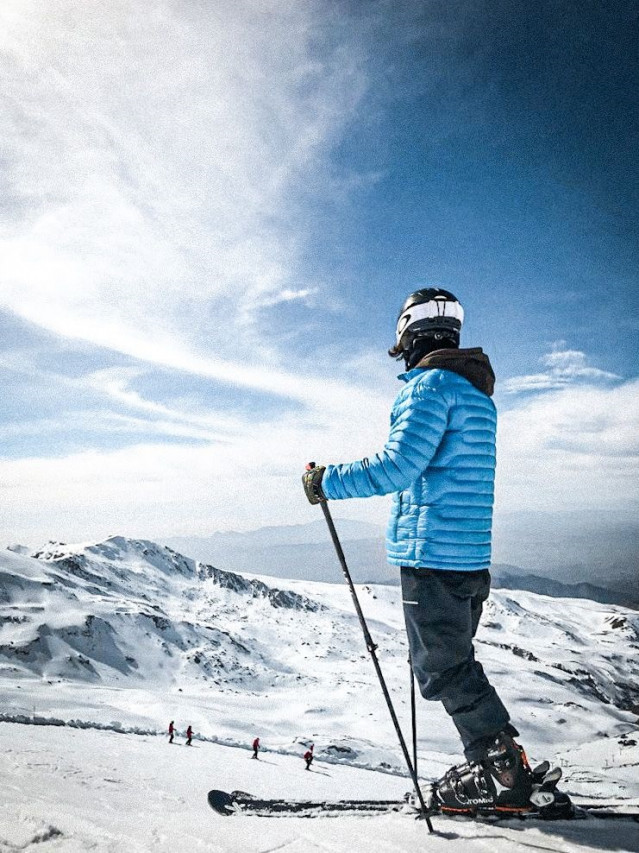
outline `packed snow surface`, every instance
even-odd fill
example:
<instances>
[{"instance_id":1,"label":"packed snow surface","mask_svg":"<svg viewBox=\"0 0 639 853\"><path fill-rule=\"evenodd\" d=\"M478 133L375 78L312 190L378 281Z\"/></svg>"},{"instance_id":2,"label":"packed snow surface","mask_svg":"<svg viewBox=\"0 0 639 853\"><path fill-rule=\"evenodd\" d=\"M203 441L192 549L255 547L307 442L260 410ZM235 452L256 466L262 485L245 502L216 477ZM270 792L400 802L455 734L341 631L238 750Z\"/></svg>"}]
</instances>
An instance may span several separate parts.
<instances>
[{"instance_id":1,"label":"packed snow surface","mask_svg":"<svg viewBox=\"0 0 639 853\"><path fill-rule=\"evenodd\" d=\"M116 538L77 546L51 544L32 557L10 551L0 553L0 785L0 850L217 851L402 851L450 849L639 850L639 825L590 821L562 824L490 825L439 819L436 828L458 839L429 838L425 825L399 814L372 818L296 819L223 818L210 811L205 796L210 787L247 790L255 795L305 798L400 797L409 788L400 753L347 590L336 585L237 575L193 561L155 543ZM532 762L548 759L564 769L563 789L578 799L639 803L639 617L617 606L503 590L492 593L477 639L478 655L510 710ZM409 676L399 588L366 585L357 589L402 726L409 732ZM435 776L460 758L456 732L439 705L418 701L419 771L424 778ZM311 741L315 743L316 764L306 773L301 756ZM250 760L250 743L259 735L264 749L258 762ZM192 747L185 747L183 733L189 723L197 733ZM173 719L179 735L170 747L164 732Z\"/></svg>"},{"instance_id":2,"label":"packed snow surface","mask_svg":"<svg viewBox=\"0 0 639 853\"><path fill-rule=\"evenodd\" d=\"M539 850L570 851L598 850L633 851L639 850L639 825L590 821L553 824L536 821L523 826L516 823L494 825L434 818L437 835L429 837L426 825L400 813L380 817L288 818L220 817L209 809L205 796L211 787L238 788L267 796L289 796L326 798L358 796L391 798L403 794L407 780L386 774L319 763L306 773L301 759L267 752L256 763L247 750L206 743L170 746L160 737L74 729L7 724L0 727L0 745L4 758L0 771L4 803L0 818L0 851L110 851L128 853L140 851L230 853L269 853L274 850L385 853L413 853L417 850L440 851L522 851Z\"/></svg>"}]
</instances>

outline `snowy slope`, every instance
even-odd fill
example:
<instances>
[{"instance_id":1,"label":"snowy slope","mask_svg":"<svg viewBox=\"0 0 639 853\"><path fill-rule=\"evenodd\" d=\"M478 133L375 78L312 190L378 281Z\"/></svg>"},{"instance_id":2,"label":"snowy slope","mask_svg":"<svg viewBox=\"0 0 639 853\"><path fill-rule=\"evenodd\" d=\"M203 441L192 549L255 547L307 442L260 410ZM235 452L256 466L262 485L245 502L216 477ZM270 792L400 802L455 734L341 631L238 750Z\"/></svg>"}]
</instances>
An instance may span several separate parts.
<instances>
[{"instance_id":1,"label":"snowy slope","mask_svg":"<svg viewBox=\"0 0 639 853\"><path fill-rule=\"evenodd\" d=\"M328 798L357 796L390 798L401 797L407 786L405 778L319 762L307 773L300 759L267 752L258 763L250 760L249 751L196 741L194 747L170 746L160 737L9 724L0 725L0 787L4 809L0 809L0 850L10 853L26 850L41 853L48 851L107 851L113 853L262 853L279 850L289 853L414 853L419 850L440 853L548 850L575 853L592 850L639 851L639 825L586 821L494 825L434 818L433 822L437 835L430 836L424 823L400 814L369 818L274 819L245 817L223 818L209 810L205 795L211 787L248 790L258 795Z\"/></svg>"},{"instance_id":2,"label":"snowy slope","mask_svg":"<svg viewBox=\"0 0 639 853\"><path fill-rule=\"evenodd\" d=\"M245 577L198 563L153 543L114 537L105 542L71 546L55 544L37 552L38 559L6 551L0 553L0 721L0 735L13 763L12 802L27 801L42 787L45 771L34 769L45 752L51 755L43 764L61 767L77 747L76 770L65 777L62 813L73 800L80 779L99 798L129 802L128 778L145 775L144 790L171 801L175 784L181 789L183 768L168 773L166 761L192 761L201 790L216 783L263 793L311 795L325 778L328 793L365 793L391 797L407 788L401 757L346 588L335 585L293 580L273 589L273 579ZM503 590L492 593L478 637L478 654L505 700L533 762L545 758L562 763L566 777L565 789L576 795L639 798L639 754L636 711L639 704L639 616L616 606ZM409 673L398 588L366 585L358 590L402 724L408 730ZM456 732L438 705L419 702L418 725L420 770L424 776L436 775L460 756ZM167 757L161 736L172 718L181 732L192 723L198 736L197 758ZM316 742L318 778L299 777L300 756L309 740ZM83 742L100 757L107 748L114 772L82 765ZM247 746L257 734L268 751L258 772L248 758ZM397 824L398 845L371 849L408 850L416 829ZM122 833L96 810L87 832ZM222 846L218 849L272 849L293 830L277 829L264 847ZM183 793L186 813L194 821L202 806ZM160 838L173 837L165 816L155 826ZM9 720L69 723L65 726L19 725ZM42 814L49 814L56 793L47 789ZM35 812L22 811L27 826L36 827ZM211 778L227 767L241 768L220 780ZM293 849L313 849L293 834ZM149 844L138 849L179 849ZM204 831L194 849L211 838Z\"/></svg>"}]
</instances>

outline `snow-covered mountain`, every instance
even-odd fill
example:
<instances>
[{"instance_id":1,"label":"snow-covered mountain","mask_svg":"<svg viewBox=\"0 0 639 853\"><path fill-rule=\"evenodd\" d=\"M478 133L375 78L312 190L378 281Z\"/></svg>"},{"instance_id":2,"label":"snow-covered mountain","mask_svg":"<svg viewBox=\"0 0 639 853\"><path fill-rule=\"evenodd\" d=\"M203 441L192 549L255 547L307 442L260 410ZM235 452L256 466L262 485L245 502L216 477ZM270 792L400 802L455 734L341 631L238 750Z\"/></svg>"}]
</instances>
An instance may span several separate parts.
<instances>
[{"instance_id":1,"label":"snow-covered mountain","mask_svg":"<svg viewBox=\"0 0 639 853\"><path fill-rule=\"evenodd\" d=\"M113 685L149 683L169 689L179 683L206 679L211 685L229 681L239 683L269 679L277 665L266 643L253 636L251 650L242 639L248 614L281 609L307 613L318 610L322 605L296 592L277 590L256 579L249 579L204 565L151 542L114 537L104 542L75 548L53 543L34 553L35 559L6 554L2 557L3 623L0 635L0 655L4 673L36 675L47 679Z\"/></svg>"},{"instance_id":2,"label":"snow-covered mountain","mask_svg":"<svg viewBox=\"0 0 639 853\"><path fill-rule=\"evenodd\" d=\"M103 542L79 545L50 544L30 557L7 550L0 554L0 697L5 716L37 715L162 731L170 719L189 720L203 736L244 744L258 732L277 749L288 749L297 739L314 738L320 752L371 766L402 766L346 587L295 580L273 587L273 579L251 578L203 564L152 542L113 537ZM504 697L533 755L543 756L631 728L639 711L639 616L620 607L506 590L492 592L478 636L479 655ZM390 685L405 720L409 678L399 590L392 586L360 586L360 595ZM443 765L458 751L456 732L437 704L420 703L420 747Z\"/></svg>"},{"instance_id":3,"label":"snow-covered mountain","mask_svg":"<svg viewBox=\"0 0 639 853\"><path fill-rule=\"evenodd\" d=\"M72 546L54 542L30 556L7 550L0 553L0 780L10 808L0 819L0 844L16 850L49 840L59 849L114 849L164 850L185 849L208 849L214 839L219 850L314 849L314 831L268 821L256 847L254 831L241 822L213 824L204 804L207 785L247 789L266 796L399 796L408 786L395 738L346 588L335 584L253 578L217 569L150 542L114 537L103 542ZM609 797L638 802L639 615L619 607L583 600L557 599L519 591L493 591L477 640L479 656L507 703L532 761L548 758L564 767L564 789L576 797ZM409 729L409 677L399 589L389 586L359 585L358 590L402 727ZM346 819L321 831L336 851L352 850L355 836L370 850L389 850L382 838L393 837L393 851L412 850L424 831L399 816L365 824ZM456 732L438 703L418 702L418 761L423 777L436 776L460 756ZM517 842L517 829L501 829L498 844L490 828L461 828L464 850L476 843L504 852ZM181 734L190 722L196 733L196 751L167 749L161 737L172 718ZM585 851L596 830L589 823L584 830L559 828L566 851ZM630 850L632 830L604 830L600 844ZM313 774L302 773L301 753L312 738L318 763ZM247 761L250 741L258 734L266 751L262 762ZM541 843L546 828L530 830Z\"/></svg>"}]
</instances>

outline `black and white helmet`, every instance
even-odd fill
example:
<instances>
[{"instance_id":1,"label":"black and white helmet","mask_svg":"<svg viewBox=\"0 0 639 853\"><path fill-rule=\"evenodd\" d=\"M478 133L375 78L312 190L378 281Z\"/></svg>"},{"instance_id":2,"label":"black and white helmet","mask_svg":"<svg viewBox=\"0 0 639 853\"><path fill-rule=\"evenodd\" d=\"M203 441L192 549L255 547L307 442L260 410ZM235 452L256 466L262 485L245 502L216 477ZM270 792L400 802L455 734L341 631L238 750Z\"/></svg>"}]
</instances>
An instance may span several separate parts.
<instances>
[{"instance_id":1,"label":"black and white helmet","mask_svg":"<svg viewBox=\"0 0 639 853\"><path fill-rule=\"evenodd\" d=\"M389 351L389 355L396 358L404 357L406 359L414 348L415 342L427 338L443 346L459 346L460 332L464 317L463 308L454 295L448 291L437 288L425 288L414 292L406 300L400 311L397 322L395 344Z\"/></svg>"}]
</instances>

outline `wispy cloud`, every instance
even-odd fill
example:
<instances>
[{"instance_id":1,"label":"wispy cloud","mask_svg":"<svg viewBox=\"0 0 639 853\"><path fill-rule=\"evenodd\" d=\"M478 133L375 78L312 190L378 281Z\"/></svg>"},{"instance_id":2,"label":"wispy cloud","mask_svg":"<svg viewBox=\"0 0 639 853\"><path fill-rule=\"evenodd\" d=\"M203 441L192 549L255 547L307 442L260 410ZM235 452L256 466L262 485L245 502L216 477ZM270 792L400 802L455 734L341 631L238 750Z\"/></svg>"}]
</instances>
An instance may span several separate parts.
<instances>
[{"instance_id":1,"label":"wispy cloud","mask_svg":"<svg viewBox=\"0 0 639 853\"><path fill-rule=\"evenodd\" d=\"M386 389L372 386L384 374L379 365L350 386L346 381L337 388L311 383L317 395L304 405L264 408L247 393L227 407L217 404L217 388L198 383L180 396L182 375L161 373L135 364L82 372L81 361L70 375L39 365L42 353L36 347L7 357L3 365L18 377L17 386L26 393L21 416L0 428L4 448L0 460L4 526L8 536L34 544L46 537L73 539L105 536L114 531L160 538L170 532L208 532L214 529L248 529L265 524L310 518L299 479L306 461L337 462L377 452L385 441L389 408L393 397L392 366L385 363L388 381ZM348 513L385 516L384 501L346 509ZM340 393L327 405L331 392Z\"/></svg>"},{"instance_id":2,"label":"wispy cloud","mask_svg":"<svg viewBox=\"0 0 639 853\"><path fill-rule=\"evenodd\" d=\"M66 437L65 446L71 441L77 445L84 446L88 444L103 443L106 434L125 434L129 439L128 443L139 441L139 435L147 439L150 434L158 439L175 438L203 442L226 441L227 437L211 430L171 419L158 419L138 418L98 409L99 410L61 411L57 418L44 417L32 420L24 420L14 423L0 424L0 440L4 442L18 439L22 440L37 437L40 443L47 446L49 458L69 455L60 453L61 439Z\"/></svg>"},{"instance_id":3,"label":"wispy cloud","mask_svg":"<svg viewBox=\"0 0 639 853\"><path fill-rule=\"evenodd\" d=\"M181 424L200 429L200 437L208 436L209 440L216 440L225 435L231 434L237 438L246 432L249 425L246 420L223 413L200 412L193 399L179 408L168 406L146 398L131 387L131 381L143 376L143 371L135 366L130 368L108 368L94 372L76 381L83 386L96 391L115 403L128 409L136 410L147 415L153 420L162 419L163 423Z\"/></svg>"},{"instance_id":4,"label":"wispy cloud","mask_svg":"<svg viewBox=\"0 0 639 853\"><path fill-rule=\"evenodd\" d=\"M0 478L3 484L3 513L11 538L37 544L33 536L78 539L117 532L161 538L170 533L206 533L216 529L251 529L260 525L302 522L316 517L301 493L300 471L311 455L319 462L348 461L380 450L388 431L385 417L362 410L345 418L313 423L291 415L263 425L257 417L253 431L214 444L209 433L195 425L159 418L156 430L204 440L197 444L155 442L142 417L139 424L148 437L119 449L68 453L58 458L35 457L0 461ZM496 511L521 510L613 509L622 494L624 510L639 503L639 379L612 387L573 387L523 398L517 406L501 414L499 421L497 498ZM386 498L339 505L338 514L383 522L388 510ZM131 428L139 420L131 416L133 425L110 417L112 429ZM64 422L51 427L65 429Z\"/></svg>"},{"instance_id":5,"label":"wispy cloud","mask_svg":"<svg viewBox=\"0 0 639 853\"><path fill-rule=\"evenodd\" d=\"M308 236L308 203L329 178L328 155L367 88L361 51L340 26L326 26L336 11L320 0L310 3L174 5L165 0L150 11L141 0L87 7L63 0L53 10L45 0L36 0L25 14L10 0L0 9L1 70L8 97L3 133L6 193L4 215L10 226L2 242L3 276L0 304L15 314L67 338L81 339L151 362L285 395L299 393L293 380L277 368L277 340L269 339L269 324L259 322L262 312L281 303L317 299L317 285L298 283L299 256ZM259 351L262 364L259 373L247 369L251 349Z\"/></svg>"},{"instance_id":6,"label":"wispy cloud","mask_svg":"<svg viewBox=\"0 0 639 853\"><path fill-rule=\"evenodd\" d=\"M506 391L513 394L526 392L545 391L563 388L574 383L592 383L609 382L622 379L618 375L589 365L586 354L578 350L565 349L565 341L556 343L553 350L542 357L539 362L547 369L538 373L512 377L504 382L503 386Z\"/></svg>"}]
</instances>

